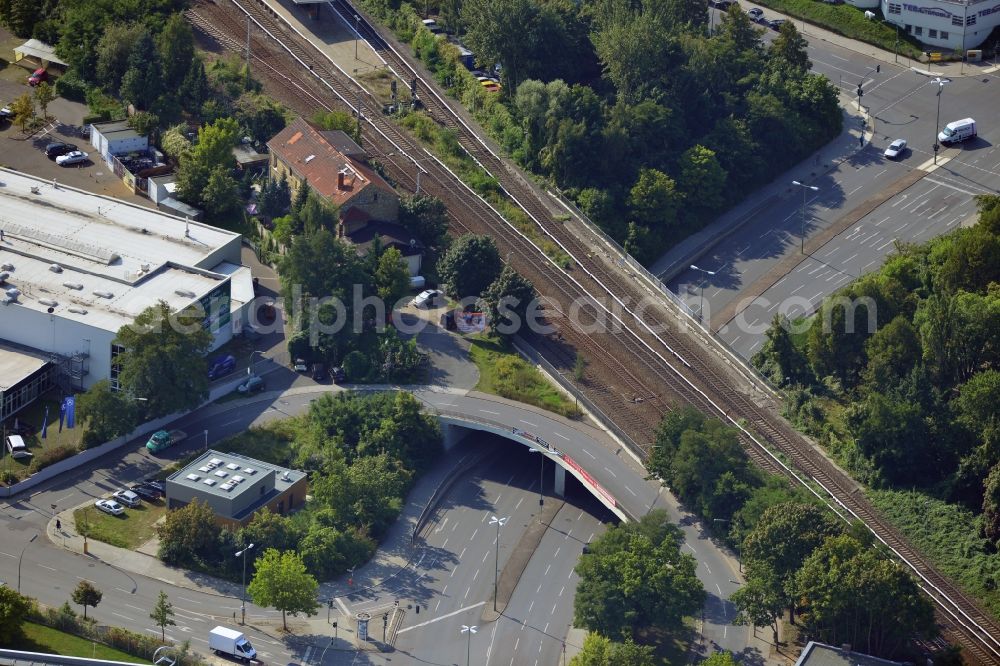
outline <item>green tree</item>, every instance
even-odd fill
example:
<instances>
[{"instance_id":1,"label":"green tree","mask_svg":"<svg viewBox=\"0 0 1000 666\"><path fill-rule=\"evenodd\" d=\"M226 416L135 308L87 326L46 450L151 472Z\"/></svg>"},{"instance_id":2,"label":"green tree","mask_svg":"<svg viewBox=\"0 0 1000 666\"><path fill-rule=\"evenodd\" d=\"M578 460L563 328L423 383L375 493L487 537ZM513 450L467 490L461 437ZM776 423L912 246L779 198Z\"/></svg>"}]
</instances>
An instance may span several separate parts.
<instances>
[{"instance_id":1,"label":"green tree","mask_svg":"<svg viewBox=\"0 0 1000 666\"><path fill-rule=\"evenodd\" d=\"M107 26L96 46L96 70L94 77L98 83L104 87L112 95L118 95L124 73L129 69L129 57L139 39L146 31L142 25L137 23L123 23L115 22Z\"/></svg>"},{"instance_id":2,"label":"green tree","mask_svg":"<svg viewBox=\"0 0 1000 666\"><path fill-rule=\"evenodd\" d=\"M388 309L401 300L409 290L409 274L406 263L398 249L394 248L389 248L382 253L373 276L373 281L377 294L385 303Z\"/></svg>"},{"instance_id":3,"label":"green tree","mask_svg":"<svg viewBox=\"0 0 1000 666\"><path fill-rule=\"evenodd\" d=\"M211 89L205 70L204 63L200 57L196 56L191 60L186 74L178 90L178 97L192 108L201 109L203 104L209 97Z\"/></svg>"},{"instance_id":4,"label":"green tree","mask_svg":"<svg viewBox=\"0 0 1000 666\"><path fill-rule=\"evenodd\" d=\"M144 32L137 39L128 58L128 68L122 77L119 93L124 102L132 104L140 109L149 109L158 98L163 89L162 70L160 59L154 40L148 33Z\"/></svg>"},{"instance_id":5,"label":"green tree","mask_svg":"<svg viewBox=\"0 0 1000 666\"><path fill-rule=\"evenodd\" d=\"M22 625L31 607L30 599L22 596L11 587L5 585L0 587L0 645L10 646L15 645L23 635Z\"/></svg>"},{"instance_id":6,"label":"green tree","mask_svg":"<svg viewBox=\"0 0 1000 666\"><path fill-rule=\"evenodd\" d=\"M778 622L782 615L786 602L785 596L780 594L776 585L761 576L757 575L748 577L743 585L731 595L730 600L737 608L738 613L734 621L736 624L753 627L768 626L772 628L773 634L773 641L777 646L778 640Z\"/></svg>"},{"instance_id":7,"label":"green tree","mask_svg":"<svg viewBox=\"0 0 1000 666\"><path fill-rule=\"evenodd\" d=\"M800 74L804 74L810 70L812 65L807 53L808 44L798 31L793 21L787 21L780 27L777 37L772 41L767 53L773 64L778 62L777 67L785 72L791 71Z\"/></svg>"},{"instance_id":8,"label":"green tree","mask_svg":"<svg viewBox=\"0 0 1000 666\"><path fill-rule=\"evenodd\" d=\"M412 473L402 467L383 453L358 458L350 464L341 461L329 463L325 476L317 480L313 487L314 498L322 505L330 508L340 525L368 525L377 538L396 520L402 508L404 498L412 479Z\"/></svg>"},{"instance_id":9,"label":"green tree","mask_svg":"<svg viewBox=\"0 0 1000 666\"><path fill-rule=\"evenodd\" d=\"M215 167L210 173L201 194L201 203L209 215L219 218L227 218L240 210L241 202L239 184L225 167Z\"/></svg>"},{"instance_id":10,"label":"green tree","mask_svg":"<svg viewBox=\"0 0 1000 666\"><path fill-rule=\"evenodd\" d=\"M260 197L260 212L265 216L271 218L277 217L285 213L289 208L291 204L290 190L288 184L286 176L283 172L281 176L277 181L270 179L262 186Z\"/></svg>"},{"instance_id":11,"label":"green tree","mask_svg":"<svg viewBox=\"0 0 1000 666\"><path fill-rule=\"evenodd\" d=\"M282 612L283 628L287 631L286 613L291 613L294 617L301 613L311 616L316 614L318 606L317 596L318 584L314 576L308 573L301 558L296 552L290 551L282 553L274 549L268 549L256 562L256 571L247 589L254 603L262 607L272 607Z\"/></svg>"},{"instance_id":12,"label":"green tree","mask_svg":"<svg viewBox=\"0 0 1000 666\"><path fill-rule=\"evenodd\" d=\"M1000 288L989 290L986 294L962 292L952 295L935 293L920 303L914 318L914 325L919 331L923 349L923 360L933 374L936 385L940 387L950 387L968 380L975 372L984 367L1000 367Z\"/></svg>"},{"instance_id":13,"label":"green tree","mask_svg":"<svg viewBox=\"0 0 1000 666\"><path fill-rule=\"evenodd\" d=\"M35 107L34 102L30 93L25 93L18 97L11 103L10 108L14 116L14 120L21 128L22 132L26 131L27 126L35 117Z\"/></svg>"},{"instance_id":14,"label":"green tree","mask_svg":"<svg viewBox=\"0 0 1000 666\"><path fill-rule=\"evenodd\" d=\"M635 636L650 627L668 631L681 627L684 617L696 612L703 604L705 592L695 574L696 563L692 557L679 551L682 539L679 529L670 524L665 512L655 511L643 517L639 522L613 527L591 544L590 552L581 556L576 568L580 578L574 603L574 624L607 636L627 638Z\"/></svg>"},{"instance_id":15,"label":"green tree","mask_svg":"<svg viewBox=\"0 0 1000 666\"><path fill-rule=\"evenodd\" d=\"M983 535L996 547L1000 544L1000 464L993 467L986 479L983 503L982 524Z\"/></svg>"},{"instance_id":16,"label":"green tree","mask_svg":"<svg viewBox=\"0 0 1000 666\"><path fill-rule=\"evenodd\" d=\"M863 373L866 386L877 391L885 391L896 384L911 371L921 358L921 348L919 336L905 315L899 315L886 325L879 329L866 343L867 365Z\"/></svg>"},{"instance_id":17,"label":"green tree","mask_svg":"<svg viewBox=\"0 0 1000 666\"><path fill-rule=\"evenodd\" d=\"M723 650L721 651L716 651L711 654L705 659L701 663L706 666L736 666L736 661L732 653L728 651Z\"/></svg>"},{"instance_id":18,"label":"green tree","mask_svg":"<svg viewBox=\"0 0 1000 666\"><path fill-rule=\"evenodd\" d=\"M285 127L286 123L284 107L271 98L260 93L250 91L241 95L233 104L234 115L240 126L246 130L250 136L260 141L267 141Z\"/></svg>"},{"instance_id":19,"label":"green tree","mask_svg":"<svg viewBox=\"0 0 1000 666\"><path fill-rule=\"evenodd\" d=\"M160 120L158 115L154 113L146 111L137 111L128 118L128 125L139 134L143 136L149 137L151 142L155 142L155 135L159 125Z\"/></svg>"},{"instance_id":20,"label":"green tree","mask_svg":"<svg viewBox=\"0 0 1000 666\"><path fill-rule=\"evenodd\" d=\"M232 149L236 144L239 134L239 126L234 118L219 118L211 124L202 126L199 130L197 143L188 151L181 155L177 178L178 195L184 200L195 205L203 205L203 191L216 168L228 169L233 162Z\"/></svg>"},{"instance_id":21,"label":"green tree","mask_svg":"<svg viewBox=\"0 0 1000 666\"><path fill-rule=\"evenodd\" d=\"M120 366L119 378L122 389L132 396L145 398L146 415L153 418L199 406L208 394L207 366L205 358L213 336L204 326L206 313L189 310L174 314L166 302L162 301L140 313L133 322L119 329L115 342L126 350L116 359ZM210 308L228 308L228 302L211 304Z\"/></svg>"},{"instance_id":22,"label":"green tree","mask_svg":"<svg viewBox=\"0 0 1000 666\"><path fill-rule=\"evenodd\" d=\"M789 610L791 621L795 621L796 594L795 575L807 557L829 537L839 534L842 530L825 509L810 504L784 503L773 506L766 510L755 527L744 540L741 550L748 579L755 577L768 588L764 594L779 597Z\"/></svg>"},{"instance_id":23,"label":"green tree","mask_svg":"<svg viewBox=\"0 0 1000 666\"><path fill-rule=\"evenodd\" d=\"M34 88L34 101L42 111L42 117L47 119L47 107L56 97L55 88L46 82L42 82Z\"/></svg>"},{"instance_id":24,"label":"green tree","mask_svg":"<svg viewBox=\"0 0 1000 666\"><path fill-rule=\"evenodd\" d=\"M846 420L849 429L854 438L859 451L869 458L881 477L890 483L905 482L924 482L932 480L937 473L935 463L942 452L937 446L922 406L902 396L871 392L864 400L849 407Z\"/></svg>"},{"instance_id":25,"label":"green tree","mask_svg":"<svg viewBox=\"0 0 1000 666\"><path fill-rule=\"evenodd\" d=\"M438 273L450 293L457 298L468 296L479 297L483 292L499 275L501 263L499 253L491 237L467 234L460 237L452 244L438 263Z\"/></svg>"},{"instance_id":26,"label":"green tree","mask_svg":"<svg viewBox=\"0 0 1000 666\"><path fill-rule=\"evenodd\" d=\"M534 303L537 294L532 283L518 273L509 265L505 265L500 274L483 293L481 301L484 304L491 330L495 333L506 336L512 336L520 333L525 325L528 307Z\"/></svg>"},{"instance_id":27,"label":"green tree","mask_svg":"<svg viewBox=\"0 0 1000 666\"><path fill-rule=\"evenodd\" d=\"M190 503L180 508L168 512L162 525L156 528L160 540L158 557L166 563L172 565L191 565L200 562L209 562L214 559L218 532L214 513L208 505L195 499Z\"/></svg>"},{"instance_id":28,"label":"green tree","mask_svg":"<svg viewBox=\"0 0 1000 666\"><path fill-rule=\"evenodd\" d=\"M71 594L71 600L75 603L83 606L84 614L85 619L87 616L87 606L95 607L102 601L103 593L91 583L86 580L81 580Z\"/></svg>"},{"instance_id":29,"label":"green tree","mask_svg":"<svg viewBox=\"0 0 1000 666\"><path fill-rule=\"evenodd\" d=\"M885 657L894 655L915 637L932 638L936 633L933 607L928 599L922 595L914 579L898 564L875 549L867 547L848 535L829 538L807 558L796 576L796 586L805 602L802 619L806 633L823 642L840 641L849 643L856 649L870 655Z\"/></svg>"},{"instance_id":30,"label":"green tree","mask_svg":"<svg viewBox=\"0 0 1000 666\"><path fill-rule=\"evenodd\" d=\"M403 197L400 202L399 223L411 233L424 247L424 266L435 267L438 259L447 247L449 241L447 236L448 226L448 220L447 209L440 199L430 195L421 194L410 197Z\"/></svg>"},{"instance_id":31,"label":"green tree","mask_svg":"<svg viewBox=\"0 0 1000 666\"><path fill-rule=\"evenodd\" d=\"M653 646L638 645L630 639L626 639L625 643L615 643L600 634L589 632L585 638L581 651L570 661L570 666L654 666L656 662Z\"/></svg>"},{"instance_id":32,"label":"green tree","mask_svg":"<svg viewBox=\"0 0 1000 666\"><path fill-rule=\"evenodd\" d=\"M796 347L788 330L790 323L782 314L776 314L766 334L766 340L759 351L751 359L752 364L773 382L779 386L783 386L806 383L811 383L812 378L805 355Z\"/></svg>"},{"instance_id":33,"label":"green tree","mask_svg":"<svg viewBox=\"0 0 1000 666\"><path fill-rule=\"evenodd\" d=\"M654 169L642 169L637 181L630 191L628 202L632 217L642 226L654 231L658 234L667 234L672 233L677 222L677 212L682 204L683 196L678 192L676 184L668 175Z\"/></svg>"},{"instance_id":34,"label":"green tree","mask_svg":"<svg viewBox=\"0 0 1000 666\"><path fill-rule=\"evenodd\" d=\"M720 209L724 203L727 185L727 175L720 165L713 151L701 145L695 145L682 154L680 160L680 173L678 179L678 187L684 192L689 194L684 202L696 210L710 212Z\"/></svg>"},{"instance_id":35,"label":"green tree","mask_svg":"<svg viewBox=\"0 0 1000 666\"><path fill-rule=\"evenodd\" d=\"M349 112L336 110L328 111L324 111L320 110L315 112L312 118L313 124L325 130L339 130L345 132L356 142L361 139L357 134L357 121Z\"/></svg>"},{"instance_id":36,"label":"green tree","mask_svg":"<svg viewBox=\"0 0 1000 666\"><path fill-rule=\"evenodd\" d=\"M192 145L186 135L187 129L187 125L182 123L171 127L162 134L161 141L161 146L166 155L176 160Z\"/></svg>"},{"instance_id":37,"label":"green tree","mask_svg":"<svg viewBox=\"0 0 1000 666\"><path fill-rule=\"evenodd\" d=\"M279 551L294 550L302 536L289 519L266 508L255 513L250 522L239 531L239 542L244 544L253 543L258 554L269 549L274 549Z\"/></svg>"},{"instance_id":38,"label":"green tree","mask_svg":"<svg viewBox=\"0 0 1000 666\"><path fill-rule=\"evenodd\" d=\"M188 73L195 54L193 33L189 24L182 13L178 12L171 15L167 20L157 38L157 44L159 56L162 66L163 82L169 91L181 85Z\"/></svg>"},{"instance_id":39,"label":"green tree","mask_svg":"<svg viewBox=\"0 0 1000 666\"><path fill-rule=\"evenodd\" d=\"M165 626L174 626L177 624L173 619L174 613L172 605L168 600L167 594L161 589L157 601L150 614L150 618L153 619L155 625L161 628L161 640L165 640Z\"/></svg>"},{"instance_id":40,"label":"green tree","mask_svg":"<svg viewBox=\"0 0 1000 666\"><path fill-rule=\"evenodd\" d=\"M111 440L131 432L139 422L139 415L135 400L121 392L112 390L109 381L105 379L95 383L85 392L77 397L77 406L81 420L87 421L84 443L88 448Z\"/></svg>"}]
</instances>

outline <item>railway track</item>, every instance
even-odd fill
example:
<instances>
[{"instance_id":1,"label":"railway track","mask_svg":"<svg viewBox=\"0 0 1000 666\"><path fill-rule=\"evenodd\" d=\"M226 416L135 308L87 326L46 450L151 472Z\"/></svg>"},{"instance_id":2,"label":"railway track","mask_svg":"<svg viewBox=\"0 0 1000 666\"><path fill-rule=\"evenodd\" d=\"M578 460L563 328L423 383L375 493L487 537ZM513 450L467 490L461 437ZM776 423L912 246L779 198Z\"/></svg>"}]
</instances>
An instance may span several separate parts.
<instances>
[{"instance_id":1,"label":"railway track","mask_svg":"<svg viewBox=\"0 0 1000 666\"><path fill-rule=\"evenodd\" d=\"M680 331L679 315L663 308L638 314L625 307L615 310L606 304L638 303L643 295L641 287L625 278L556 220L526 183L508 169L405 59L395 51L366 20L352 22L406 84L415 77L421 101L435 119L454 130L462 146L501 183L508 195L576 262L571 272L558 268L529 240L436 159L379 113L380 103L257 0L220 0L220 5L202 4L187 13L192 23L237 53L245 49L246 15L260 28L250 38L256 71L286 90L294 108L353 108L363 116L367 148L402 186L415 190L417 170L422 174L422 188L446 201L453 228L462 232L490 233L522 274L555 304L548 309L563 319L555 322L558 333L533 336L533 344L559 368L571 369L577 352L591 360L582 389L639 442L650 442L661 416L671 407L684 402L740 426L747 454L765 469L782 472L812 487L821 486L826 500L844 518L861 520L914 571L926 593L935 601L946 637L962 645L974 662L1000 665L1000 625L938 572L877 514L850 479L770 411L734 389L732 377L720 372L716 359ZM620 333L585 333L564 323L572 303L593 320L609 320L621 327ZM341 14L353 17L356 11L342 0L330 5ZM288 68L277 65L290 57L301 65ZM781 452L795 470L785 465L771 450Z\"/></svg>"}]
</instances>

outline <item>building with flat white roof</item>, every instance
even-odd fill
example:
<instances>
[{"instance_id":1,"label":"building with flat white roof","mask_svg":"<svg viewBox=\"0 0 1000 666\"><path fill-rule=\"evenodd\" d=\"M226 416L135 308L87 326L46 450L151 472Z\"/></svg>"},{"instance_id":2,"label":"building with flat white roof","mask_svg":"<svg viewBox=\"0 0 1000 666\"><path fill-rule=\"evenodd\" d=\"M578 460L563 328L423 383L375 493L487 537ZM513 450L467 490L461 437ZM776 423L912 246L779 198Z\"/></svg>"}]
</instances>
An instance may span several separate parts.
<instances>
[{"instance_id":1,"label":"building with flat white roof","mask_svg":"<svg viewBox=\"0 0 1000 666\"><path fill-rule=\"evenodd\" d=\"M198 306L206 313L206 325L214 336L213 349L229 340L245 320L244 311L252 297L252 280L249 269L240 265L241 235L229 231L167 215L162 212L64 186L6 169L0 171L0 339L48 353L72 388L86 388L102 378L116 380L111 361L120 350L113 344L118 330L151 305L164 300L174 312ZM70 364L69 359L87 360Z\"/></svg>"}]
</instances>

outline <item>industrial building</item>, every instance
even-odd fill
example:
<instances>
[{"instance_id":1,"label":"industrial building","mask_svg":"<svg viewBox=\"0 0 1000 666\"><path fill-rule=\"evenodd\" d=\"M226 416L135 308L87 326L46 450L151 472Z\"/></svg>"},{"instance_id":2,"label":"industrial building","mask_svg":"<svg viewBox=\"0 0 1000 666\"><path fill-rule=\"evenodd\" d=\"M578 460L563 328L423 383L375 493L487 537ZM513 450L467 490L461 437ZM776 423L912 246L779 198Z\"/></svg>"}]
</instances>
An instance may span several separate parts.
<instances>
[{"instance_id":1,"label":"industrial building","mask_svg":"<svg viewBox=\"0 0 1000 666\"><path fill-rule=\"evenodd\" d=\"M233 453L223 453L213 450L208 451L166 479L167 508L172 510L180 508L195 500L206 504L211 508L220 524L233 525L244 525L250 521L254 513L266 507L274 513L285 514L305 504L308 478L304 472L289 469Z\"/></svg>"},{"instance_id":2,"label":"industrial building","mask_svg":"<svg viewBox=\"0 0 1000 666\"><path fill-rule=\"evenodd\" d=\"M898 26L900 32L915 38L926 46L929 51L963 52L976 49L987 39L995 27L1000 24L1000 0L846 0L849 4L865 9L880 8L885 21Z\"/></svg>"},{"instance_id":3,"label":"industrial building","mask_svg":"<svg viewBox=\"0 0 1000 666\"><path fill-rule=\"evenodd\" d=\"M10 390L26 381L35 386L54 383L66 390L84 390L100 379L109 379L116 386L115 356L122 350L114 344L118 331L145 309L163 300L175 312L198 307L206 313L205 326L214 335L213 350L240 331L254 291L249 268L241 265L241 236L235 233L66 186L7 169L0 171L0 343L10 343L0 349L0 367L19 368L16 376L2 383ZM53 374L36 365L45 358ZM14 414L4 407L2 417ZM17 408L25 406L23 393Z\"/></svg>"}]
</instances>

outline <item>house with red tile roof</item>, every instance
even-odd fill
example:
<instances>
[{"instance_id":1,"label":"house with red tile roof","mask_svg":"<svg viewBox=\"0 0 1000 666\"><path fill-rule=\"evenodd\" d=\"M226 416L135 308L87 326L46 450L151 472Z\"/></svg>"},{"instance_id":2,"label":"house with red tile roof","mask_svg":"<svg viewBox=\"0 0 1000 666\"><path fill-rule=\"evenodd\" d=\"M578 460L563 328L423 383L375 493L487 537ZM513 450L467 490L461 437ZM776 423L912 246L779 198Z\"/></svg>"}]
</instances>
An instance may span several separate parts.
<instances>
[{"instance_id":1,"label":"house with red tile roof","mask_svg":"<svg viewBox=\"0 0 1000 666\"><path fill-rule=\"evenodd\" d=\"M297 118L268 142L270 153L269 173L271 178L278 179L285 174L293 196L305 182L317 194L339 208L341 224L338 235L344 237L362 229L369 221L384 222L396 222L398 218L399 196L392 187L366 163L364 151L345 133L339 130L329 131L320 129L301 118Z\"/></svg>"}]
</instances>

